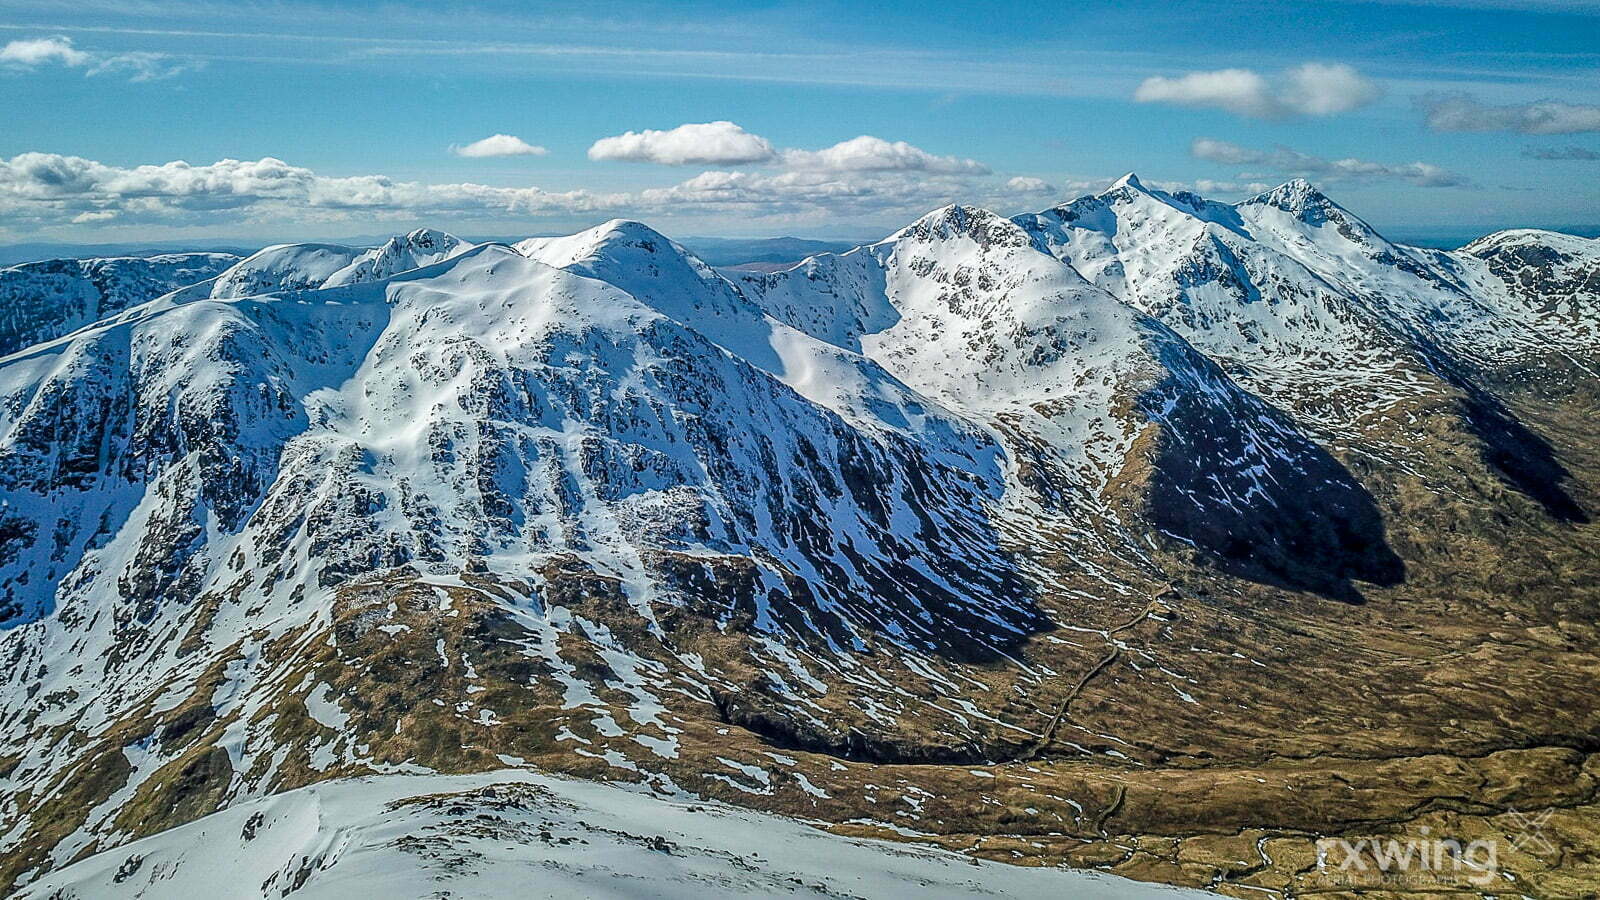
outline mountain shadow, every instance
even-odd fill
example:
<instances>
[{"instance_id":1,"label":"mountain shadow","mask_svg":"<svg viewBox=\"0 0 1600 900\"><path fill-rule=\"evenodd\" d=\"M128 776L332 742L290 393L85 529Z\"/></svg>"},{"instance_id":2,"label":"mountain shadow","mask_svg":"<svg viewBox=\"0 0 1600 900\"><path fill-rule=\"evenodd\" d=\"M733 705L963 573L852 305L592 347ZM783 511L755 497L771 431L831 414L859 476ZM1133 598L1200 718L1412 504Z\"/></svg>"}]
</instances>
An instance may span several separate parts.
<instances>
[{"instance_id":1,"label":"mountain shadow","mask_svg":"<svg viewBox=\"0 0 1600 900\"><path fill-rule=\"evenodd\" d=\"M1373 497L1338 460L1302 433L1287 416L1244 392L1198 391L1169 379L1140 397L1140 409L1160 424L1143 501L1143 514L1159 531L1188 544L1216 570L1256 582L1354 604L1365 602L1354 581L1392 587L1405 579L1405 565L1387 542L1384 521Z\"/></svg>"},{"instance_id":2,"label":"mountain shadow","mask_svg":"<svg viewBox=\"0 0 1600 900\"><path fill-rule=\"evenodd\" d=\"M1432 372L1463 393L1457 408L1469 430L1480 442L1480 455L1484 462L1504 483L1538 503L1549 516L1563 523L1586 524L1591 517L1567 491L1564 484L1571 476L1569 471L1560 463L1551 444L1521 422L1501 400L1468 377L1463 366L1457 363L1434 342L1421 335L1414 335Z\"/></svg>"},{"instance_id":3,"label":"mountain shadow","mask_svg":"<svg viewBox=\"0 0 1600 900\"><path fill-rule=\"evenodd\" d=\"M1543 438L1523 424L1498 398L1472 385L1457 384L1466 394L1459 404L1462 417L1474 435L1481 441L1480 452L1485 463L1507 484L1541 505L1552 518L1564 523L1583 524L1591 521L1589 515L1566 490L1563 484L1571 475L1555 457L1553 447Z\"/></svg>"}]
</instances>

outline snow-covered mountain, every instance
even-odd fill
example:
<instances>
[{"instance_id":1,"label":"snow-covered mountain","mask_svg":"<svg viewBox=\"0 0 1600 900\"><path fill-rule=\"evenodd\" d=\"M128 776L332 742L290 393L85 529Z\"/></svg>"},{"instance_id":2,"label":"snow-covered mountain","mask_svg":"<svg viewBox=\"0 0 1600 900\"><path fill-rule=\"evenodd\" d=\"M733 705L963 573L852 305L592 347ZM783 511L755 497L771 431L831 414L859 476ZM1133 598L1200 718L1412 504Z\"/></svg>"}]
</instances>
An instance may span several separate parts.
<instances>
[{"instance_id":1,"label":"snow-covered mountain","mask_svg":"<svg viewBox=\"0 0 1600 900\"><path fill-rule=\"evenodd\" d=\"M1293 414L1335 447L1403 459L1417 448L1402 424L1446 409L1500 477L1559 516L1579 516L1564 487L1565 473L1541 438L1526 429L1483 382L1527 381L1521 370L1533 366L1544 379L1571 368L1586 382L1595 375L1593 328L1600 319L1600 297L1591 286L1600 242L1527 231L1491 235L1455 252L1426 251L1394 244L1304 180L1294 180L1237 205L1150 189L1130 174L1104 193L1015 220L1033 235L1037 248L1063 260L1123 301L1162 320L1255 393Z\"/></svg>"},{"instance_id":2,"label":"snow-covered mountain","mask_svg":"<svg viewBox=\"0 0 1600 900\"><path fill-rule=\"evenodd\" d=\"M220 274L210 289L209 296L216 299L241 298L274 291L336 286L380 280L400 273L447 259L471 247L452 235L436 230L423 228L390 239L380 246L368 249L330 244L307 243L270 246L238 262Z\"/></svg>"},{"instance_id":3,"label":"snow-covered mountain","mask_svg":"<svg viewBox=\"0 0 1600 900\"><path fill-rule=\"evenodd\" d=\"M27 263L0 269L0 358L37 343L48 341L128 307L160 296L176 289L210 279L239 260L227 253L173 253L147 257L64 259Z\"/></svg>"},{"instance_id":4,"label":"snow-covered mountain","mask_svg":"<svg viewBox=\"0 0 1600 900\"><path fill-rule=\"evenodd\" d=\"M1490 236L1451 254L1395 245L1304 180L1295 180L1238 204L1222 204L1187 193L1172 194L1146 187L1129 175L1107 191L1037 214L1016 217L1042 250L1060 258L1118 298L1161 319L1252 387L1293 407L1323 427L1336 430L1406 398L1431 393L1438 354L1479 365L1503 364L1556 348L1593 347L1590 329L1600 316L1593 288L1583 286L1596 252L1595 241L1556 235L1551 260L1567 260L1543 287L1578 284L1578 294L1558 313L1517 300L1507 264L1481 261L1518 232ZM1551 303L1565 291L1541 293Z\"/></svg>"},{"instance_id":5,"label":"snow-covered mountain","mask_svg":"<svg viewBox=\"0 0 1600 900\"><path fill-rule=\"evenodd\" d=\"M1467 337L1488 350L1504 354L1521 350L1524 356L1550 349L1593 362L1600 333L1600 256L1597 241L1554 232L1522 229L1490 234L1456 251L1429 253L1430 261L1460 283L1460 287L1486 308L1480 316L1481 327Z\"/></svg>"},{"instance_id":6,"label":"snow-covered mountain","mask_svg":"<svg viewBox=\"0 0 1600 900\"><path fill-rule=\"evenodd\" d=\"M797 327L813 327L820 336L858 348L917 390L988 426L1007 445L1012 481L1029 489L1010 493L1012 503L1083 517L1126 494L1129 481L1158 527L1217 553L1241 539L1254 544L1258 574L1325 589L1352 573L1380 582L1394 561L1373 544L1374 518L1358 499L1359 491L1294 424L1233 382L1213 363L1163 323L1086 280L1075 268L1037 250L1027 230L985 210L956 206L938 210L882 242L772 275L742 275L741 288ZM1305 541L1364 548L1349 558L1331 554L1325 572L1296 571L1273 545ZM843 307L845 316L827 314L828 306Z\"/></svg>"},{"instance_id":7,"label":"snow-covered mountain","mask_svg":"<svg viewBox=\"0 0 1600 900\"><path fill-rule=\"evenodd\" d=\"M475 772L526 764L925 837L950 832L1106 836L1106 815L1043 781L1046 757L1144 766L1207 749L1136 748L1137 737L1070 721L1085 684L1125 659L1127 630L1151 625L1225 664L1253 665L1260 604L1354 603L1403 591L1419 565L1425 582L1443 554L1426 542L1491 521L1585 544L1591 464L1557 397L1519 393L1516 379L1557 364L1581 386L1600 353L1600 242L1538 232L1503 232L1448 254L1397 246L1303 181L1233 205L1149 189L1131 175L1104 193L1015 219L963 205L937 210L881 241L773 273L720 273L647 225L616 220L570 236L474 246L422 229L368 250L298 243L173 271L163 295L123 293L10 331L21 344L0 362L0 769L0 879L20 887L73 860L256 798L339 777L416 771ZM1197 708L1198 681L1148 649L1128 673ZM1021 780L942 794L905 778Z\"/></svg>"}]
</instances>

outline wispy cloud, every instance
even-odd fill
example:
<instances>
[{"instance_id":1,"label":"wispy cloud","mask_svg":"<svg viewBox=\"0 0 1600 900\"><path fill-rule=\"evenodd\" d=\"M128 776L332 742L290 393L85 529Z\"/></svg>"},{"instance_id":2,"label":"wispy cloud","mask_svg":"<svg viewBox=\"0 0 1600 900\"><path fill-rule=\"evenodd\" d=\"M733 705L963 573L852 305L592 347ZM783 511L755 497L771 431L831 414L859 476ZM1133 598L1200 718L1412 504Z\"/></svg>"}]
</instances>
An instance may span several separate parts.
<instances>
[{"instance_id":1,"label":"wispy cloud","mask_svg":"<svg viewBox=\"0 0 1600 900\"><path fill-rule=\"evenodd\" d=\"M1466 93L1424 95L1417 103L1426 114L1426 123L1431 130L1443 132L1508 132L1549 135L1600 132L1600 105L1570 103L1548 100L1519 104L1498 105L1485 103Z\"/></svg>"},{"instance_id":2,"label":"wispy cloud","mask_svg":"<svg viewBox=\"0 0 1600 900\"><path fill-rule=\"evenodd\" d=\"M1163 103L1183 106L1219 108L1242 116L1273 119L1299 115L1327 116L1350 111L1369 104L1380 96L1381 88L1349 65L1308 62L1270 79L1252 70L1240 68L1192 72L1176 77L1153 77L1145 79L1134 92L1134 100L1144 103Z\"/></svg>"},{"instance_id":3,"label":"wispy cloud","mask_svg":"<svg viewBox=\"0 0 1600 900\"><path fill-rule=\"evenodd\" d=\"M13 40L0 47L0 65L11 69L29 71L52 65L83 69L86 75L125 74L133 81L148 81L167 78L196 67L197 62L178 59L167 54L151 52L102 53L78 49L70 37L58 36Z\"/></svg>"},{"instance_id":4,"label":"wispy cloud","mask_svg":"<svg viewBox=\"0 0 1600 900\"><path fill-rule=\"evenodd\" d=\"M1591 161L1600 160L1600 151L1573 145L1561 147L1541 148L1528 148L1523 151L1523 156L1528 158L1549 161Z\"/></svg>"},{"instance_id":5,"label":"wispy cloud","mask_svg":"<svg viewBox=\"0 0 1600 900\"><path fill-rule=\"evenodd\" d=\"M1420 5L1450 8L1495 10L1512 12L1559 13L1571 14L1600 15L1600 0L1363 0L1373 4L1416 6Z\"/></svg>"},{"instance_id":6,"label":"wispy cloud","mask_svg":"<svg viewBox=\"0 0 1600 900\"><path fill-rule=\"evenodd\" d=\"M1469 185L1469 179L1434 164L1422 162L1399 164L1385 164L1357 158L1328 159L1280 146L1270 150L1248 148L1230 142L1208 138L1198 138L1191 143L1191 153L1195 158L1230 166L1257 166L1282 175L1337 180L1400 180L1422 187L1455 187Z\"/></svg>"},{"instance_id":7,"label":"wispy cloud","mask_svg":"<svg viewBox=\"0 0 1600 900\"><path fill-rule=\"evenodd\" d=\"M1013 28L1033 16L1020 9L996 11L1011 26L959 42L917 41L922 23L909 16L900 32L837 30L837 15L788 2L731 8L712 16L690 6L601 1L575 8L570 4L387 4L381 17L336 0L275 0L271 3L216 4L197 0L0 0L0 28L128 35L137 50L161 50L188 58L238 59L310 66L400 66L444 70L457 77L475 70L499 73L526 72L534 59L542 73L592 77L603 63L605 77L700 79L912 89L941 93L1124 97L1145 76L1174 76L1165 70L1179 57L1195 70L1223 71L1242 57L1251 59L1276 93L1287 76L1271 72L1324 51L1315 26L1260 44L1239 36L1240 21L1218 0L1199 5L1228 20L1205 42L1193 39L1194 14L1157 17L1100 13L1095 19L1120 19L1125 41L1095 42L1065 28L1034 24L1019 41ZM1383 72L1388 83L1426 82L1426 89L1453 88L1463 83L1437 68L1443 59L1469 51L1473 67L1547 84L1556 75L1546 67L1514 61L1490 62L1508 41L1427 41L1427 52L1385 53L1395 44L1382 32L1340 46L1357 67ZM1577 0L1467 0L1456 4L1528 10L1593 8ZM1357 16L1387 20L1395 15L1386 10L1358 10ZM1448 19L1452 14L1405 11L1406 18ZM1323 11L1306 18L1314 24L1342 15Z\"/></svg>"},{"instance_id":8,"label":"wispy cloud","mask_svg":"<svg viewBox=\"0 0 1600 900\"><path fill-rule=\"evenodd\" d=\"M1262 193L1271 189L1273 185L1267 182L1259 181L1238 181L1203 179L1198 179L1193 184L1193 189L1204 195L1210 196L1229 195L1253 195Z\"/></svg>"}]
</instances>

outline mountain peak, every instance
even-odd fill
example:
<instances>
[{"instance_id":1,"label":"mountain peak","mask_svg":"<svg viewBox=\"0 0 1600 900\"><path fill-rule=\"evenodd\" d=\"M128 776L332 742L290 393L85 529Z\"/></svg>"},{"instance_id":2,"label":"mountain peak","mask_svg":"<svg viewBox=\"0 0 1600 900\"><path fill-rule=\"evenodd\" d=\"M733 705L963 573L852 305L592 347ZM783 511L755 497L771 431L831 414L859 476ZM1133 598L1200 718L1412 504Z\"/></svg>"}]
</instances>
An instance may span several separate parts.
<instances>
[{"instance_id":1,"label":"mountain peak","mask_svg":"<svg viewBox=\"0 0 1600 900\"><path fill-rule=\"evenodd\" d=\"M321 287L349 267L362 255L362 251L343 245L314 243L272 244L240 261L219 275L210 291L210 297L217 299L235 298L285 290L311 289Z\"/></svg>"},{"instance_id":2,"label":"mountain peak","mask_svg":"<svg viewBox=\"0 0 1600 900\"><path fill-rule=\"evenodd\" d=\"M1331 221L1340 225L1341 229L1352 228L1370 231L1369 227L1355 218L1305 178L1295 178L1272 189L1241 202L1239 208L1250 206L1268 207L1284 211L1301 222L1314 227L1319 227Z\"/></svg>"},{"instance_id":3,"label":"mountain peak","mask_svg":"<svg viewBox=\"0 0 1600 900\"><path fill-rule=\"evenodd\" d=\"M1115 205L1133 204L1142 205L1152 203L1174 206L1174 195L1162 189L1146 185L1135 173L1130 171L1119 178L1103 191L1078 199L1091 201L1088 205L1104 204ZM1181 199L1177 202L1189 206L1191 201Z\"/></svg>"},{"instance_id":4,"label":"mountain peak","mask_svg":"<svg viewBox=\"0 0 1600 900\"><path fill-rule=\"evenodd\" d=\"M1600 246L1600 239L1588 238L1550 230L1526 228L1500 230L1480 237L1462 247L1460 251L1480 256L1509 248L1530 247L1569 252L1592 253Z\"/></svg>"},{"instance_id":5,"label":"mountain peak","mask_svg":"<svg viewBox=\"0 0 1600 900\"><path fill-rule=\"evenodd\" d=\"M928 213L906 228L896 234L895 238L912 237L924 240L945 240L956 237L968 237L982 244L1023 245L1029 242L1026 233L1012 221L985 208L956 204L951 204Z\"/></svg>"},{"instance_id":6,"label":"mountain peak","mask_svg":"<svg viewBox=\"0 0 1600 900\"><path fill-rule=\"evenodd\" d=\"M601 240L614 238L655 240L668 241L666 237L648 225L636 220L616 218L595 227L588 232Z\"/></svg>"},{"instance_id":7,"label":"mountain peak","mask_svg":"<svg viewBox=\"0 0 1600 900\"><path fill-rule=\"evenodd\" d=\"M330 287L353 283L381 280L406 271L433 264L460 254L467 246L465 242L446 232L424 227L391 238L382 245L360 253L344 268L327 279L322 286Z\"/></svg>"},{"instance_id":8,"label":"mountain peak","mask_svg":"<svg viewBox=\"0 0 1600 900\"><path fill-rule=\"evenodd\" d=\"M996 215L982 208L954 203L931 211L918 219L915 225L935 225L948 224L964 229L974 222L980 221L986 216Z\"/></svg>"},{"instance_id":9,"label":"mountain peak","mask_svg":"<svg viewBox=\"0 0 1600 900\"><path fill-rule=\"evenodd\" d=\"M1112 191L1122 188L1129 188L1139 191L1145 191L1147 190L1138 177L1135 172L1129 171L1116 180L1107 190Z\"/></svg>"},{"instance_id":10,"label":"mountain peak","mask_svg":"<svg viewBox=\"0 0 1600 900\"><path fill-rule=\"evenodd\" d=\"M566 237L548 238L530 238L514 245L518 252L559 268L580 265L590 268L600 265L610 268L629 265L649 259L652 265L660 265L666 257L679 257L675 266L685 266L698 272L705 267L698 259L664 235L642 222L618 218Z\"/></svg>"},{"instance_id":11,"label":"mountain peak","mask_svg":"<svg viewBox=\"0 0 1600 900\"><path fill-rule=\"evenodd\" d=\"M426 227L421 227L411 231L401 238L392 239L414 248L425 250L444 250L452 248L462 243L460 239L453 235L443 231Z\"/></svg>"},{"instance_id":12,"label":"mountain peak","mask_svg":"<svg viewBox=\"0 0 1600 900\"><path fill-rule=\"evenodd\" d=\"M1306 178L1294 178L1274 188L1249 199L1245 203L1268 205L1291 212L1300 213L1311 210L1324 211L1337 205Z\"/></svg>"}]
</instances>

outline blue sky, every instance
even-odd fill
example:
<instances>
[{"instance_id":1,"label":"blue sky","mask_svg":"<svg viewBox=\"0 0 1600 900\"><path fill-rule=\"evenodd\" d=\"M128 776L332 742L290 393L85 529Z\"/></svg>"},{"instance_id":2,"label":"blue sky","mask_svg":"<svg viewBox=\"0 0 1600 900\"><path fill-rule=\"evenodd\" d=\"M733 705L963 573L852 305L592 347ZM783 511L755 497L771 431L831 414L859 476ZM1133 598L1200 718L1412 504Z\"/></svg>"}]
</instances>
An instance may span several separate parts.
<instances>
[{"instance_id":1,"label":"blue sky","mask_svg":"<svg viewBox=\"0 0 1600 900\"><path fill-rule=\"evenodd\" d=\"M944 3L401 3L0 0L0 86L7 98L0 136L0 241L330 237L379 234L423 222L479 235L554 232L628 215L676 234L874 237L946 201L978 203L1009 213L1052 205L1135 169L1146 182L1230 200L1301 174L1381 228L1403 234L1474 233L1515 225L1594 227L1600 212L1600 0L1493 0L1422 3Z\"/></svg>"}]
</instances>

